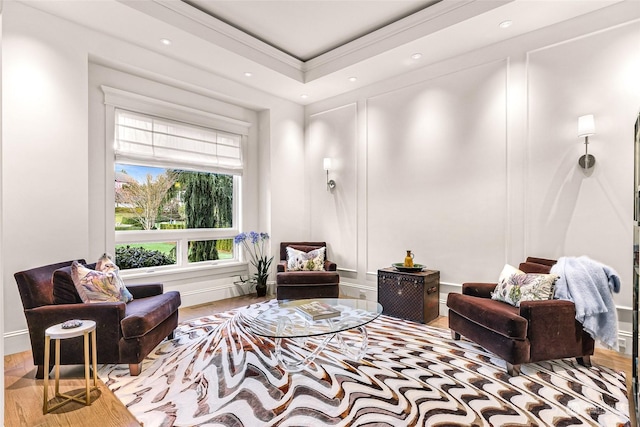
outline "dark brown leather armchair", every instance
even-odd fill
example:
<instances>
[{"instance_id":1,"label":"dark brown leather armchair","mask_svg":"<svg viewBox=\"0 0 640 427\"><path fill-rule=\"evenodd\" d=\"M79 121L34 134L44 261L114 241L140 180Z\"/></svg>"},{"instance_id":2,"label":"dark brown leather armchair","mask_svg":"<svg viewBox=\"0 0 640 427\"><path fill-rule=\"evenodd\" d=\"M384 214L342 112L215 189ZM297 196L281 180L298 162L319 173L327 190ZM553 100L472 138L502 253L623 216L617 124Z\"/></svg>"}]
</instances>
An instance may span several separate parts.
<instances>
[{"instance_id":1,"label":"dark brown leather armchair","mask_svg":"<svg viewBox=\"0 0 640 427\"><path fill-rule=\"evenodd\" d=\"M165 338L171 338L178 322L178 309L181 303L180 294L175 291L163 293L163 284L126 285L135 299L129 302L82 303L73 283L70 270L71 260L15 273L14 277L17 283L22 301L29 332L34 363L37 367L36 378L44 378L44 331L50 326L72 319L84 319L97 321L97 362L103 364L129 364L130 375L139 375L141 361ZM61 341L60 350L60 365L84 364L83 341L81 337ZM96 265L87 265L90 269ZM50 373L51 365L46 372ZM85 260L79 260L83 265ZM54 360L52 353L50 360Z\"/></svg>"},{"instance_id":2,"label":"dark brown leather armchair","mask_svg":"<svg viewBox=\"0 0 640 427\"><path fill-rule=\"evenodd\" d=\"M278 300L291 299L320 298L338 298L339 294L339 285L340 279L337 271L337 265L333 262L328 260L328 252L325 250L325 260L324 271L291 271L287 269L287 253L286 249L288 246L298 250L306 252L326 246L326 242L281 242L280 247L280 261L277 265L276 284L276 296Z\"/></svg>"},{"instance_id":3,"label":"dark brown leather armchair","mask_svg":"<svg viewBox=\"0 0 640 427\"><path fill-rule=\"evenodd\" d=\"M497 285L496 283L463 283L462 294L450 293L447 300L449 325L454 339L460 339L461 335L489 350L506 361L508 374L519 375L521 364L541 361L575 357L580 364L590 366L590 357L594 351L594 341L575 318L576 314L573 302L562 300L522 301L519 308L491 299L491 293ZM526 262L520 264L519 269L526 273L548 273L555 260L529 257Z\"/></svg>"}]
</instances>

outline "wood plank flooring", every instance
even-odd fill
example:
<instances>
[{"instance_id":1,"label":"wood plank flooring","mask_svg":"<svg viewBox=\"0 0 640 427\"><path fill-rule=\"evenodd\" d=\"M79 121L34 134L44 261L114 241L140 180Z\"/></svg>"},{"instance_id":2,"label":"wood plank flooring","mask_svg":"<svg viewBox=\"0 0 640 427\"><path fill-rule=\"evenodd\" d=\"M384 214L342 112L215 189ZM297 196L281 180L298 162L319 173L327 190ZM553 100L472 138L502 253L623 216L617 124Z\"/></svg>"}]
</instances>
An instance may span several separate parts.
<instances>
[{"instance_id":1,"label":"wood plank flooring","mask_svg":"<svg viewBox=\"0 0 640 427\"><path fill-rule=\"evenodd\" d=\"M33 365L30 351L20 353L6 356L4 360L5 390L5 404L4 425L14 427L39 427L52 426L79 427L90 426L113 427L140 427L140 425L125 407L103 383L99 381L99 390L92 392L92 404L88 407L73 401L46 415L42 415L43 395L43 380L35 380L35 369ZM238 297L197 306L180 309L180 321L184 321L266 300L271 298L258 298L254 296L241 296ZM630 397L631 369L631 358L616 352L597 348L592 363L606 366L626 373ZM81 390L84 386L84 371L81 365L61 368L61 392L74 392ZM430 325L447 329L447 318L442 316L433 321ZM635 410L631 409L632 419ZM633 418L631 425L635 425Z\"/></svg>"}]
</instances>

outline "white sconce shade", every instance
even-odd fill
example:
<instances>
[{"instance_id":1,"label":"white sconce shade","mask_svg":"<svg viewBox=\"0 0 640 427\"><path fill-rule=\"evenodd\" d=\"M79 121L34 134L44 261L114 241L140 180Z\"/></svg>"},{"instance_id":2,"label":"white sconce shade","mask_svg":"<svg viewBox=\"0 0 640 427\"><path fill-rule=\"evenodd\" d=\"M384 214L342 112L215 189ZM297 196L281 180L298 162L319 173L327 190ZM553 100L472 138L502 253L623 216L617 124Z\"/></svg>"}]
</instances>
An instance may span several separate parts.
<instances>
[{"instance_id":1,"label":"white sconce shade","mask_svg":"<svg viewBox=\"0 0 640 427\"><path fill-rule=\"evenodd\" d=\"M593 115L586 115L578 117L578 137L584 137L589 136L595 134L595 130L594 117Z\"/></svg>"},{"instance_id":2,"label":"white sconce shade","mask_svg":"<svg viewBox=\"0 0 640 427\"><path fill-rule=\"evenodd\" d=\"M594 166L596 162L595 156L588 154L589 136L594 135L595 131L594 116L592 115L585 115L578 118L578 137L580 138L584 137L585 149L585 154L579 158L578 163L580 167L586 170Z\"/></svg>"}]
</instances>

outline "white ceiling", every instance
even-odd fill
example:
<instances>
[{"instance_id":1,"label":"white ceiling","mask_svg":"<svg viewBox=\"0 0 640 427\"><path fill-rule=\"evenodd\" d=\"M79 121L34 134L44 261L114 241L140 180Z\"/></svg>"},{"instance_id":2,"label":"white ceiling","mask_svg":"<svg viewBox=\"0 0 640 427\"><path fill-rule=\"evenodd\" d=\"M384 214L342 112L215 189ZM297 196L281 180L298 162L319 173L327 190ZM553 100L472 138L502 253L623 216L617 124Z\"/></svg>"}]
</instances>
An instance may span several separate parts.
<instances>
[{"instance_id":1,"label":"white ceiling","mask_svg":"<svg viewBox=\"0 0 640 427\"><path fill-rule=\"evenodd\" d=\"M324 1L308 0L273 1L269 0L247 1L189 0L191 4L178 0L22 0L27 4L99 31L243 84L304 105L341 94L467 52L612 5L620 0L454 0L431 1L377 0ZM513 25L505 29L498 27L504 20L513 20ZM159 43L163 37L173 42L168 47ZM410 59L411 55L419 51L423 56L417 60Z\"/></svg>"},{"instance_id":2,"label":"white ceiling","mask_svg":"<svg viewBox=\"0 0 640 427\"><path fill-rule=\"evenodd\" d=\"M309 60L417 12L442 0L403 0L371 1L367 0L335 1L300 0L294 1L251 1L182 0L186 3L245 32L302 61Z\"/></svg>"}]
</instances>

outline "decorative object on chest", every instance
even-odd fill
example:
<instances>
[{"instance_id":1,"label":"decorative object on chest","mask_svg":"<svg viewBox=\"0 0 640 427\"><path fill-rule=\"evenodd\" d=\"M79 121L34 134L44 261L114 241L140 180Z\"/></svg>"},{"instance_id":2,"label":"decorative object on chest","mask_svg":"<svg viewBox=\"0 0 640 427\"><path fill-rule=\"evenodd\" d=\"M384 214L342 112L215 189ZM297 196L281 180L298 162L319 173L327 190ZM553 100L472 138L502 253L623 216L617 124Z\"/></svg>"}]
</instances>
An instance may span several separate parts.
<instances>
[{"instance_id":1,"label":"decorative object on chest","mask_svg":"<svg viewBox=\"0 0 640 427\"><path fill-rule=\"evenodd\" d=\"M411 250L407 250L406 256L404 262L404 267L414 267L414 262L413 260L414 256Z\"/></svg>"},{"instance_id":2,"label":"decorative object on chest","mask_svg":"<svg viewBox=\"0 0 640 427\"><path fill-rule=\"evenodd\" d=\"M429 270L413 272L401 272L394 268L383 268L378 271L378 302L383 306L383 314L422 323L428 323L439 316L439 271Z\"/></svg>"}]
</instances>

